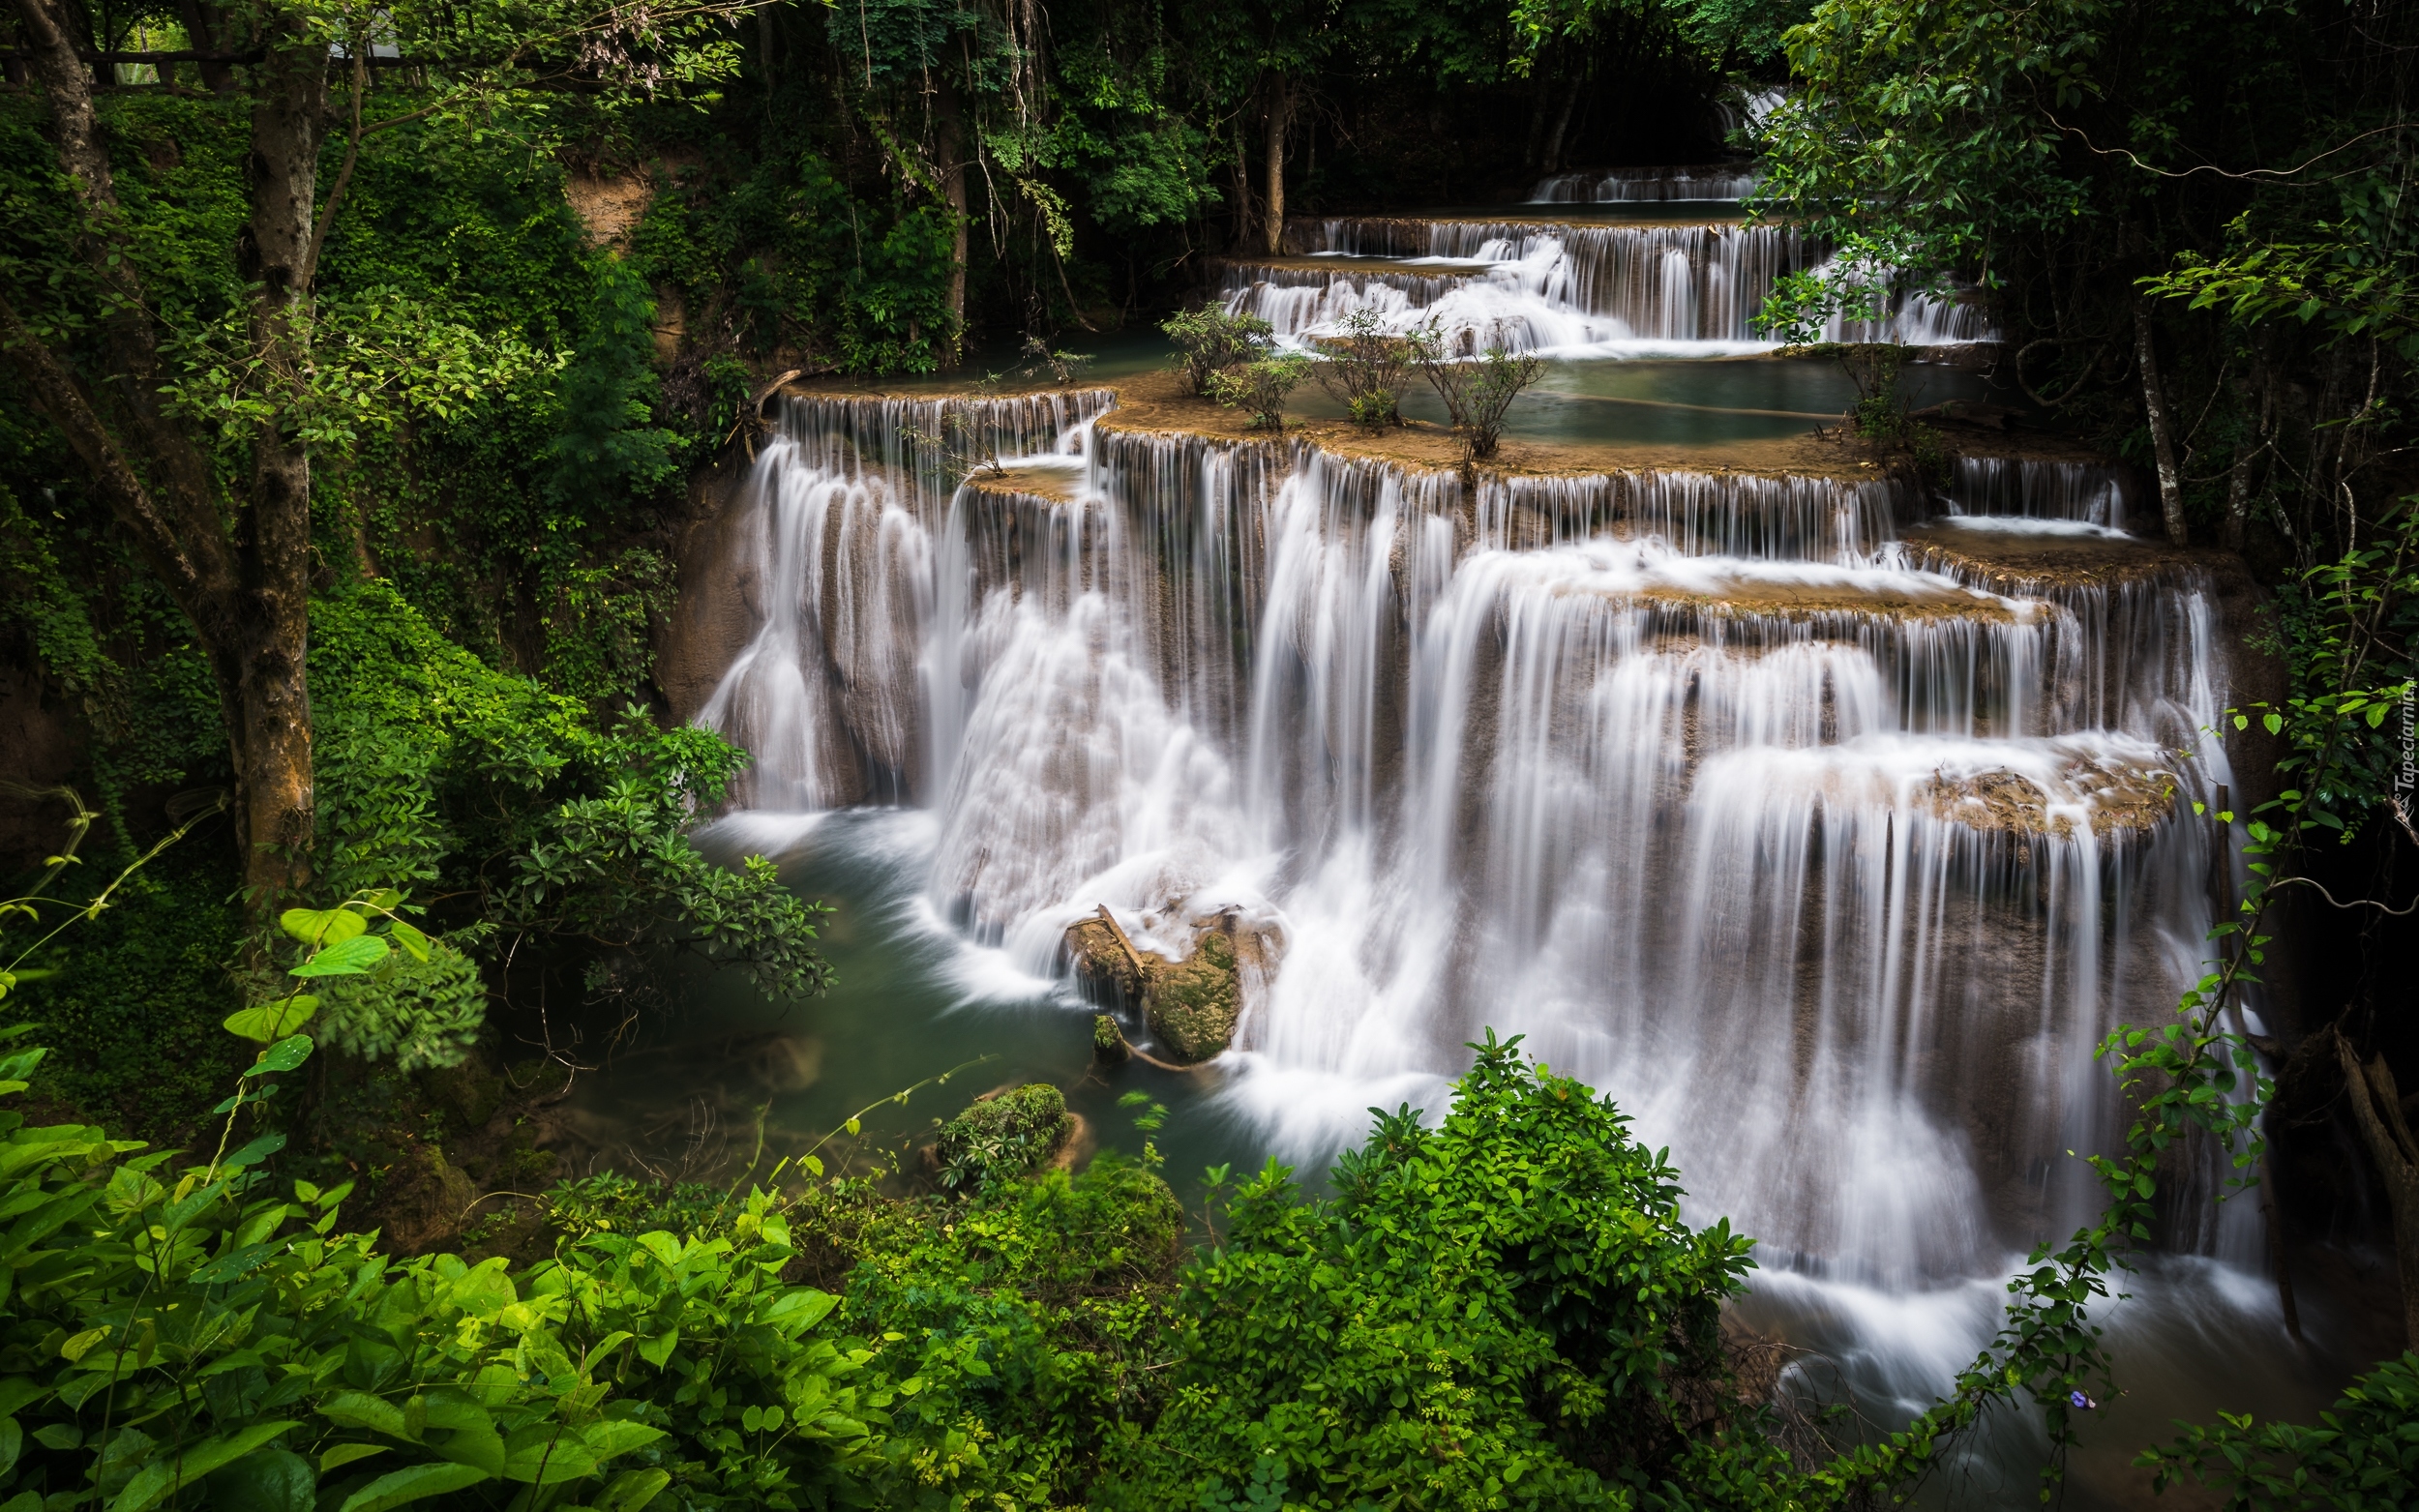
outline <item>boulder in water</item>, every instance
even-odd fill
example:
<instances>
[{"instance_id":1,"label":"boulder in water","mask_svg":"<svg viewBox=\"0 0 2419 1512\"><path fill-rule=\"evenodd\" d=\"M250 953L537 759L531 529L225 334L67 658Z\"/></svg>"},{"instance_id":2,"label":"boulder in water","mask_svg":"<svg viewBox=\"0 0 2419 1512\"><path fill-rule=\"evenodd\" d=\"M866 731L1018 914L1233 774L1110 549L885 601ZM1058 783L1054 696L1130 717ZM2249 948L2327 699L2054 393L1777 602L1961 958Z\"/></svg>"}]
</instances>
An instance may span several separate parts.
<instances>
[{"instance_id":1,"label":"boulder in water","mask_svg":"<svg viewBox=\"0 0 2419 1512\"><path fill-rule=\"evenodd\" d=\"M1258 933L1239 931L1233 913L1195 922L1195 950L1180 962L1136 947L1105 907L1070 927L1064 938L1079 979L1097 999L1138 1007L1154 1037L1174 1061L1187 1065L1215 1057L1229 1048L1242 1005L1240 957L1265 952Z\"/></svg>"},{"instance_id":2,"label":"boulder in water","mask_svg":"<svg viewBox=\"0 0 2419 1512\"><path fill-rule=\"evenodd\" d=\"M1210 1059L1229 1048L1240 1007L1239 975L1234 943L1223 929L1213 928L1199 934L1193 954L1181 962L1161 964L1153 973L1143 1005L1152 1033L1180 1061L1188 1063Z\"/></svg>"}]
</instances>

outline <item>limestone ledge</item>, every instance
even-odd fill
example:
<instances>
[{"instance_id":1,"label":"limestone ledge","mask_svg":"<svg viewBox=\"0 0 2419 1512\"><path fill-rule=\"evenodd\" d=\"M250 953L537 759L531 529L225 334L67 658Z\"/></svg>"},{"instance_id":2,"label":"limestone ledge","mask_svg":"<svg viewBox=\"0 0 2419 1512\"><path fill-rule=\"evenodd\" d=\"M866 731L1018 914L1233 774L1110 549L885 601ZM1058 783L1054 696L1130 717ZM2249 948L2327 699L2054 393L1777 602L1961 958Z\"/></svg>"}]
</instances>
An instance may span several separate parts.
<instances>
[{"instance_id":1,"label":"limestone ledge","mask_svg":"<svg viewBox=\"0 0 2419 1512\"><path fill-rule=\"evenodd\" d=\"M1935 522L1907 530L1902 537L1911 565L1949 576L1969 586L2016 597L2033 597L2058 588L2151 581L2234 563L2230 554L2204 548L2175 548L2161 540L2140 537L2039 535L1968 528Z\"/></svg>"},{"instance_id":2,"label":"limestone ledge","mask_svg":"<svg viewBox=\"0 0 2419 1512\"><path fill-rule=\"evenodd\" d=\"M1979 830L2020 836L2072 837L2076 828L2072 815L2050 813L2051 797L2036 781L2010 770L1992 770L1956 779L1937 773L1920 790L1920 798L1941 818ZM2174 812L2178 788L2176 776L2163 769L2078 757L2069 760L2057 775L2067 791L2059 796L2062 808L2079 801L2088 806L2090 831L2102 838L2142 837Z\"/></svg>"}]
</instances>

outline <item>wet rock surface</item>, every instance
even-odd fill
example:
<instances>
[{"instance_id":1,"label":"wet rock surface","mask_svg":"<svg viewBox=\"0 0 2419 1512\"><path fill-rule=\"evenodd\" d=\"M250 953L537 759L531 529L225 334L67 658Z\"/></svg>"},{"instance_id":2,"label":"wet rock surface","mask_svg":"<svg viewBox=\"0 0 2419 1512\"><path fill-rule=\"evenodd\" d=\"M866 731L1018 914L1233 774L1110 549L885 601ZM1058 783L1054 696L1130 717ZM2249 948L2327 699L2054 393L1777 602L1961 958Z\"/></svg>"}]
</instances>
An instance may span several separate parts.
<instances>
[{"instance_id":1,"label":"wet rock surface","mask_svg":"<svg viewBox=\"0 0 2419 1512\"><path fill-rule=\"evenodd\" d=\"M1212 1059L1232 1046L1243 1006L1244 963L1262 964L1271 952L1266 938L1232 912L1194 922L1194 950L1180 961L1137 946L1105 908L1067 929L1066 945L1079 980L1098 998L1138 1010L1158 1047L1176 1063L1190 1065ZM1122 1059L1128 1052L1120 1040L1115 1049L1095 1043L1102 1057Z\"/></svg>"}]
</instances>

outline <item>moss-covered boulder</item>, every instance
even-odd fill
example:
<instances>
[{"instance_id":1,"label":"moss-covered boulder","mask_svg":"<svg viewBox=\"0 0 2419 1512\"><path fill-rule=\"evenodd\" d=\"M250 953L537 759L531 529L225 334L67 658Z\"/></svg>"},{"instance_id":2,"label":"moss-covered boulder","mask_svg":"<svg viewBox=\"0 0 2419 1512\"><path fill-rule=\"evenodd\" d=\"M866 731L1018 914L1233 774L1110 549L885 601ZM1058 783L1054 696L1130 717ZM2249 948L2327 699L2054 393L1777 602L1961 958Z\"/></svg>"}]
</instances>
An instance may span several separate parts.
<instances>
[{"instance_id":1,"label":"moss-covered boulder","mask_svg":"<svg viewBox=\"0 0 2419 1512\"><path fill-rule=\"evenodd\" d=\"M1224 931L1213 928L1198 936L1193 954L1181 962L1164 963L1154 971L1143 1006L1153 1036L1180 1061L1189 1063L1212 1058L1229 1048L1240 1009L1239 974L1234 943Z\"/></svg>"},{"instance_id":2,"label":"moss-covered boulder","mask_svg":"<svg viewBox=\"0 0 2419 1512\"><path fill-rule=\"evenodd\" d=\"M1177 1062L1190 1064L1213 1058L1230 1047L1242 1003L1239 951L1263 949L1259 934L1239 931L1233 914L1196 923L1194 951L1180 962L1136 946L1105 909L1069 927L1065 942L1079 980L1097 1001L1139 1008L1160 1049ZM1119 1053L1104 1044L1098 1050L1104 1057Z\"/></svg>"},{"instance_id":3,"label":"moss-covered boulder","mask_svg":"<svg viewBox=\"0 0 2419 1512\"><path fill-rule=\"evenodd\" d=\"M946 1189L971 1194L1023 1174L1051 1161L1066 1144L1077 1125L1059 1087L1038 1082L985 1095L942 1128L933 1152L938 1181Z\"/></svg>"}]
</instances>

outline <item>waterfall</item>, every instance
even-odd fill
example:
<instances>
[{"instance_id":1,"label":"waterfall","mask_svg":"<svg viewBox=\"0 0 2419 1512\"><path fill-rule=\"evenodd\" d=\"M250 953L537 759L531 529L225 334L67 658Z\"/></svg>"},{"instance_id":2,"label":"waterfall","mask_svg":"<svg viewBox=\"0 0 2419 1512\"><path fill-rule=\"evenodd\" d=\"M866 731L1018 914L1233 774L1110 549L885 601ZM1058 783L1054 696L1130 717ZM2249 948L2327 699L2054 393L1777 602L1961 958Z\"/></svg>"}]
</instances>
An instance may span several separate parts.
<instances>
[{"instance_id":1,"label":"waterfall","mask_svg":"<svg viewBox=\"0 0 2419 1512\"><path fill-rule=\"evenodd\" d=\"M1751 166L1743 164L1702 165L1614 169L1608 172L1576 172L1554 175L1538 182L1529 197L1532 203L1709 201L1739 201L1751 192L1758 178Z\"/></svg>"},{"instance_id":2,"label":"waterfall","mask_svg":"<svg viewBox=\"0 0 2419 1512\"><path fill-rule=\"evenodd\" d=\"M1505 1032L1622 1102L1650 1142L1670 1144L1701 1217L1724 1212L1764 1240L1766 1264L1898 1288L1973 1278L2092 1209L2089 1175L2062 1152L2108 1146L2118 1107L2090 1049L2119 1015L2168 1000L2195 973L2206 919L2207 835L2185 802L2227 776L2210 730L2225 701L2209 584L2182 563L2036 572L1990 547L2040 539L2121 556L2122 489L2093 464L1961 463L1945 521L1902 532L1888 483L1662 469L1476 480L1337 455L1301 439L1225 441L1121 427L1105 395L954 401L1011 465L965 473L938 444L944 401L791 400L743 493L762 624L701 717L756 753L746 802L767 809L911 800L936 815L926 892L937 913L1041 977L1063 973L1067 924L1105 904L1150 947L1181 956L1190 939L1151 923L1238 908L1284 943L1273 970L1248 990L1222 1096L1281 1152L1315 1161L1360 1133L1370 1102L1435 1102L1479 1030ZM1698 247L1782 257L1783 233L1694 230ZM1620 302L1619 278L1573 274L1568 300Z\"/></svg>"},{"instance_id":3,"label":"waterfall","mask_svg":"<svg viewBox=\"0 0 2419 1512\"><path fill-rule=\"evenodd\" d=\"M1774 348L1750 324L1779 276L1815 263L1818 251L1796 228L1770 223L1607 224L1381 217L1291 222L1289 239L1311 246L1302 257L1276 263L1228 259L1215 264L1215 294L1230 311L1259 314L1286 339L1326 334L1358 311L1371 311L1398 329L1432 320L1470 343L1502 341L1508 349L1625 354L1648 349L1749 352ZM1880 326L1832 319L1828 340L1889 340L1926 345L1986 341L1991 333L1980 306L1909 293Z\"/></svg>"}]
</instances>

